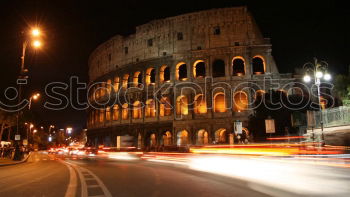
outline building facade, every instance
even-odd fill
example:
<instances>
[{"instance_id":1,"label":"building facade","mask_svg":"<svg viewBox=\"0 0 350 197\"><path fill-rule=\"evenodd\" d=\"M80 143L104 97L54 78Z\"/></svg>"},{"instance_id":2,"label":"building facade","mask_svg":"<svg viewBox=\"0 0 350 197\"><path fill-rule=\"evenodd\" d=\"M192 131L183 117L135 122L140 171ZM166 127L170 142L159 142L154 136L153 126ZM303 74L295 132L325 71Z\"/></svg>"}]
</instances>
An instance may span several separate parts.
<instances>
[{"instance_id":1,"label":"building facade","mask_svg":"<svg viewBox=\"0 0 350 197\"><path fill-rule=\"evenodd\" d=\"M136 27L136 33L125 37L117 35L99 46L94 50L89 59L89 75L90 79L89 100L92 106L88 111L88 138L90 143L96 145L103 144L109 146L117 146L117 136L129 135L133 137L133 145L139 148L163 146L184 145L226 144L233 143L232 136L234 122L238 120L243 123L243 131L249 136L248 123L248 117L254 110L250 108L256 96L272 88L279 89L285 89L293 80L290 75L279 73L271 53L271 42L263 37L251 14L246 7L233 7L196 12L152 21L146 24Z\"/></svg>"}]
</instances>

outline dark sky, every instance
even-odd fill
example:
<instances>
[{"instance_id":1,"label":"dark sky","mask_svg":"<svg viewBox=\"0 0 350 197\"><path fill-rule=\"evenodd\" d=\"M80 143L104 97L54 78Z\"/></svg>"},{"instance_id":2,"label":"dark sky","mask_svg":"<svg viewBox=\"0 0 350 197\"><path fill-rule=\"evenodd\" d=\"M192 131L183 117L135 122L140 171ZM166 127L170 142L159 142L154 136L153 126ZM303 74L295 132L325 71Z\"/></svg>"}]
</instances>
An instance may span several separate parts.
<instances>
[{"instance_id":1,"label":"dark sky","mask_svg":"<svg viewBox=\"0 0 350 197\"><path fill-rule=\"evenodd\" d=\"M26 60L26 65L29 69L30 83L26 88L27 94L34 91L42 91L47 83L54 81L67 82L70 76L78 76L81 81L87 81L87 60L89 55L96 46L117 34L127 35L134 32L134 27L154 19L162 18L205 9L246 5L253 14L265 37L270 37L273 45L273 54L281 72L293 72L295 67L300 67L315 56L328 62L333 73L346 73L350 62L348 57L350 53L349 41L350 29L350 16L349 7L342 1L262 1L258 0L252 1L217 0L211 1L147 1L122 0L108 1L79 1L67 0L53 1L25 0L21 1L9 0L0 2L0 45L0 62L1 70L0 81L1 95L5 88L14 84L20 65L20 56L22 41L21 31L31 26L38 24L45 32L45 42L43 48L36 52L29 48ZM70 108L60 111L43 110L42 104L48 98L43 97L40 102L33 104L33 112L48 124L69 125L85 125L85 112L74 110Z\"/></svg>"}]
</instances>

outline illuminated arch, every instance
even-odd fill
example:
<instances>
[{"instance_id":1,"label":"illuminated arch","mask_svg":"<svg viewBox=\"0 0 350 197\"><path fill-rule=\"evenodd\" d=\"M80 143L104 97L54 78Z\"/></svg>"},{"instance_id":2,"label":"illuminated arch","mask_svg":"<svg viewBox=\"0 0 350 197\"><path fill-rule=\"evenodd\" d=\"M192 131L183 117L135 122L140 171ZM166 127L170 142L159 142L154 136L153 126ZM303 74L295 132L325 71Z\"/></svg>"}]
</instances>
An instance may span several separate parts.
<instances>
[{"instance_id":1,"label":"illuminated arch","mask_svg":"<svg viewBox=\"0 0 350 197\"><path fill-rule=\"evenodd\" d=\"M116 103L113 107L113 114L112 118L114 121L119 120L119 107Z\"/></svg>"},{"instance_id":2,"label":"illuminated arch","mask_svg":"<svg viewBox=\"0 0 350 197\"><path fill-rule=\"evenodd\" d=\"M207 113L207 106L205 98L203 94L197 94L194 99L194 112L197 114L203 114Z\"/></svg>"},{"instance_id":3,"label":"illuminated arch","mask_svg":"<svg viewBox=\"0 0 350 197\"><path fill-rule=\"evenodd\" d=\"M129 74L125 74L123 77L122 86L125 90L126 89L129 87Z\"/></svg>"},{"instance_id":4,"label":"illuminated arch","mask_svg":"<svg viewBox=\"0 0 350 197\"><path fill-rule=\"evenodd\" d=\"M163 65L162 67L161 65L160 72L160 81L161 83L166 82L170 82L170 70L169 66L165 65Z\"/></svg>"},{"instance_id":5,"label":"illuminated arch","mask_svg":"<svg viewBox=\"0 0 350 197\"><path fill-rule=\"evenodd\" d=\"M248 109L248 96L246 92L242 91L239 91L235 93L234 96L233 101L234 99L234 110L235 112L239 112L244 111Z\"/></svg>"},{"instance_id":6,"label":"illuminated arch","mask_svg":"<svg viewBox=\"0 0 350 197\"><path fill-rule=\"evenodd\" d=\"M187 80L187 66L185 62L179 62L176 66L176 79L179 80L183 80L181 81Z\"/></svg>"},{"instance_id":7,"label":"illuminated arch","mask_svg":"<svg viewBox=\"0 0 350 197\"><path fill-rule=\"evenodd\" d=\"M111 109L112 108L108 107L106 109L106 121L110 121L111 119Z\"/></svg>"},{"instance_id":8,"label":"illuminated arch","mask_svg":"<svg viewBox=\"0 0 350 197\"><path fill-rule=\"evenodd\" d=\"M129 107L127 103L124 103L122 106L122 119L124 120L128 120L129 118Z\"/></svg>"},{"instance_id":9,"label":"illuminated arch","mask_svg":"<svg viewBox=\"0 0 350 197\"><path fill-rule=\"evenodd\" d=\"M205 63L203 60L198 60L194 62L193 67L193 74L194 78L204 78L206 76L206 72Z\"/></svg>"},{"instance_id":10,"label":"illuminated arch","mask_svg":"<svg viewBox=\"0 0 350 197\"><path fill-rule=\"evenodd\" d=\"M181 115L188 115L188 100L186 96L182 95L180 96L178 96L176 100L176 114Z\"/></svg>"},{"instance_id":11,"label":"illuminated arch","mask_svg":"<svg viewBox=\"0 0 350 197\"><path fill-rule=\"evenodd\" d=\"M172 112L171 113L172 108L171 104L170 99L169 97L162 97L160 100L159 110L159 114L161 117L166 116L170 116Z\"/></svg>"},{"instance_id":12,"label":"illuminated arch","mask_svg":"<svg viewBox=\"0 0 350 197\"><path fill-rule=\"evenodd\" d=\"M177 145L180 146L184 146L188 144L189 144L189 136L188 131L184 130L180 131L177 134Z\"/></svg>"},{"instance_id":13,"label":"illuminated arch","mask_svg":"<svg viewBox=\"0 0 350 197\"><path fill-rule=\"evenodd\" d=\"M226 143L226 129L222 128L218 129L215 133L215 142L221 144Z\"/></svg>"},{"instance_id":14,"label":"illuminated arch","mask_svg":"<svg viewBox=\"0 0 350 197\"><path fill-rule=\"evenodd\" d=\"M145 112L145 116L148 117L155 117L156 115L156 111L155 100L153 99L148 99L146 102Z\"/></svg>"},{"instance_id":15,"label":"illuminated arch","mask_svg":"<svg viewBox=\"0 0 350 197\"><path fill-rule=\"evenodd\" d=\"M139 101L135 101L133 104L133 119L138 119L142 118L142 109L141 102Z\"/></svg>"},{"instance_id":16,"label":"illuminated arch","mask_svg":"<svg viewBox=\"0 0 350 197\"><path fill-rule=\"evenodd\" d=\"M154 133L153 132L150 136L150 146L153 147L157 145L156 138L156 134Z\"/></svg>"},{"instance_id":17,"label":"illuminated arch","mask_svg":"<svg viewBox=\"0 0 350 197\"><path fill-rule=\"evenodd\" d=\"M106 83L106 85L107 93L110 94L112 90L112 80L110 79L108 79Z\"/></svg>"},{"instance_id":18,"label":"illuminated arch","mask_svg":"<svg viewBox=\"0 0 350 197\"><path fill-rule=\"evenodd\" d=\"M155 68L151 67L147 69L146 72L146 85L154 85L156 81L156 77Z\"/></svg>"},{"instance_id":19,"label":"illuminated arch","mask_svg":"<svg viewBox=\"0 0 350 197\"><path fill-rule=\"evenodd\" d=\"M261 55L257 55L253 57L252 62L253 74L259 75L260 74L264 74L266 71L266 65L265 60Z\"/></svg>"},{"instance_id":20,"label":"illuminated arch","mask_svg":"<svg viewBox=\"0 0 350 197\"><path fill-rule=\"evenodd\" d=\"M214 112L225 112L227 111L226 102L225 94L223 92L219 92L214 95Z\"/></svg>"},{"instance_id":21,"label":"illuminated arch","mask_svg":"<svg viewBox=\"0 0 350 197\"><path fill-rule=\"evenodd\" d=\"M197 134L197 145L205 145L209 144L209 135L207 131L203 129L202 129L198 131Z\"/></svg>"},{"instance_id":22,"label":"illuminated arch","mask_svg":"<svg viewBox=\"0 0 350 197\"><path fill-rule=\"evenodd\" d=\"M133 80L134 87L138 87L142 86L142 73L139 71L138 71L134 73Z\"/></svg>"},{"instance_id":23,"label":"illuminated arch","mask_svg":"<svg viewBox=\"0 0 350 197\"><path fill-rule=\"evenodd\" d=\"M172 145L172 135L170 131L166 131L163 136L163 145L166 146Z\"/></svg>"},{"instance_id":24,"label":"illuminated arch","mask_svg":"<svg viewBox=\"0 0 350 197\"><path fill-rule=\"evenodd\" d=\"M232 74L235 76L241 76L245 75L246 71L245 62L244 58L240 56L237 56L232 59Z\"/></svg>"},{"instance_id":25,"label":"illuminated arch","mask_svg":"<svg viewBox=\"0 0 350 197\"><path fill-rule=\"evenodd\" d=\"M118 92L119 90L120 82L120 78L118 77L114 77L114 83L113 87L115 92Z\"/></svg>"}]
</instances>

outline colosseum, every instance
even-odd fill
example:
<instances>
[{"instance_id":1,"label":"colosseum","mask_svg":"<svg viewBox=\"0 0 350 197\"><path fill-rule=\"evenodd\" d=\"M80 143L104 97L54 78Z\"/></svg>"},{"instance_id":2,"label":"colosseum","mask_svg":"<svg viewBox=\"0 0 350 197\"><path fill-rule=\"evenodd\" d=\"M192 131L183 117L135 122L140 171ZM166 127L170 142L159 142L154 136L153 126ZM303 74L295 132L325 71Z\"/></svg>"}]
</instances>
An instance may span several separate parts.
<instances>
[{"instance_id":1,"label":"colosseum","mask_svg":"<svg viewBox=\"0 0 350 197\"><path fill-rule=\"evenodd\" d=\"M202 11L156 20L136 27L136 33L125 37L116 35L96 48L92 53L89 59L89 79L90 83L89 100L98 107L92 107L88 111L87 134L90 143L95 145L120 146L120 136L130 135L132 146L142 149L157 147L217 144L234 144L234 125L236 121L242 122L243 132L249 136L248 123L248 118L254 111L249 107L258 94L262 94L269 89L283 87L272 87L272 84L287 84L293 80L290 74L279 74L277 67L271 53L271 44L269 39L263 37L251 13L244 7L234 7Z\"/></svg>"}]
</instances>

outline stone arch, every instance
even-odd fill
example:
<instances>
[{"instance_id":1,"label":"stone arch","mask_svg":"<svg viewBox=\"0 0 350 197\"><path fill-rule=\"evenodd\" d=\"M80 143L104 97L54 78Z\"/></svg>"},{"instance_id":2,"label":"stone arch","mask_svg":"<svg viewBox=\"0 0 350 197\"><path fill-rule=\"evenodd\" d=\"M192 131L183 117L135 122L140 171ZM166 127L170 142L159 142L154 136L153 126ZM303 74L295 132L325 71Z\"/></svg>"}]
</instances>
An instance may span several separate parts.
<instances>
[{"instance_id":1,"label":"stone arch","mask_svg":"<svg viewBox=\"0 0 350 197\"><path fill-rule=\"evenodd\" d=\"M154 85L156 81L156 72L155 68L151 67L147 69L146 72L146 85Z\"/></svg>"},{"instance_id":2,"label":"stone arch","mask_svg":"<svg viewBox=\"0 0 350 197\"><path fill-rule=\"evenodd\" d=\"M137 71L134 73L133 80L134 87L141 87L143 82L142 77L142 73L139 71Z\"/></svg>"},{"instance_id":3,"label":"stone arch","mask_svg":"<svg viewBox=\"0 0 350 197\"><path fill-rule=\"evenodd\" d=\"M108 79L106 83L107 94L111 94L112 88L112 80L110 79Z\"/></svg>"},{"instance_id":4,"label":"stone arch","mask_svg":"<svg viewBox=\"0 0 350 197\"><path fill-rule=\"evenodd\" d=\"M162 97L160 100L159 110L159 114L161 117L166 116L170 116L172 112L171 113L172 108L171 104L170 99L169 97Z\"/></svg>"},{"instance_id":5,"label":"stone arch","mask_svg":"<svg viewBox=\"0 0 350 197\"><path fill-rule=\"evenodd\" d=\"M235 93L233 97L234 106L234 110L235 112L239 112L244 111L248 109L248 96L246 92L242 91L239 91L235 92Z\"/></svg>"},{"instance_id":6,"label":"stone arch","mask_svg":"<svg viewBox=\"0 0 350 197\"><path fill-rule=\"evenodd\" d=\"M193 74L194 78L204 78L206 75L206 69L205 65L206 66L204 61L202 60L198 60L194 62L193 67Z\"/></svg>"},{"instance_id":7,"label":"stone arch","mask_svg":"<svg viewBox=\"0 0 350 197\"><path fill-rule=\"evenodd\" d=\"M189 134L187 130L181 130L183 131L179 131L177 134L177 145L180 146L185 146L189 144Z\"/></svg>"},{"instance_id":8,"label":"stone arch","mask_svg":"<svg viewBox=\"0 0 350 197\"><path fill-rule=\"evenodd\" d=\"M139 101L135 101L133 104L133 112L132 110L133 114L133 119L138 119L142 118L142 109L141 102Z\"/></svg>"},{"instance_id":9,"label":"stone arch","mask_svg":"<svg viewBox=\"0 0 350 197\"><path fill-rule=\"evenodd\" d=\"M266 72L266 68L265 61L263 57L259 55L257 55L253 57L252 62L253 74L259 75L260 74L264 74Z\"/></svg>"},{"instance_id":10,"label":"stone arch","mask_svg":"<svg viewBox=\"0 0 350 197\"><path fill-rule=\"evenodd\" d=\"M122 87L125 89L127 89L129 86L129 74L124 74L122 83Z\"/></svg>"},{"instance_id":11,"label":"stone arch","mask_svg":"<svg viewBox=\"0 0 350 197\"><path fill-rule=\"evenodd\" d=\"M183 95L181 95L177 97L176 102L176 114L179 115L188 115L188 101L187 96Z\"/></svg>"},{"instance_id":12,"label":"stone arch","mask_svg":"<svg viewBox=\"0 0 350 197\"><path fill-rule=\"evenodd\" d=\"M162 65L164 66L161 66L160 71L160 80L161 84L163 82L170 82L170 67L166 65Z\"/></svg>"},{"instance_id":13,"label":"stone arch","mask_svg":"<svg viewBox=\"0 0 350 197\"><path fill-rule=\"evenodd\" d=\"M111 119L111 107L107 106L109 107L106 107L106 121L110 121Z\"/></svg>"},{"instance_id":14,"label":"stone arch","mask_svg":"<svg viewBox=\"0 0 350 197\"><path fill-rule=\"evenodd\" d=\"M220 59L215 59L212 64L212 77L216 78L217 77L225 77L225 64L224 60Z\"/></svg>"},{"instance_id":15,"label":"stone arch","mask_svg":"<svg viewBox=\"0 0 350 197\"><path fill-rule=\"evenodd\" d=\"M119 107L116 103L113 107L113 113L112 118L114 121L119 120Z\"/></svg>"},{"instance_id":16,"label":"stone arch","mask_svg":"<svg viewBox=\"0 0 350 197\"><path fill-rule=\"evenodd\" d=\"M122 106L122 119L124 120L128 120L129 118L129 107L128 103L124 103Z\"/></svg>"},{"instance_id":17,"label":"stone arch","mask_svg":"<svg viewBox=\"0 0 350 197\"><path fill-rule=\"evenodd\" d=\"M244 58L240 56L237 56L233 58L232 63L232 72L233 76L241 76L245 75L246 71L245 62Z\"/></svg>"},{"instance_id":18,"label":"stone arch","mask_svg":"<svg viewBox=\"0 0 350 197\"><path fill-rule=\"evenodd\" d=\"M226 102L225 94L223 92L219 92L215 94L213 100L214 100L213 104L214 102L214 112L225 112L227 111Z\"/></svg>"},{"instance_id":19,"label":"stone arch","mask_svg":"<svg viewBox=\"0 0 350 197\"><path fill-rule=\"evenodd\" d=\"M148 117L155 117L156 115L156 111L155 100L153 99L148 99L146 102L145 112L145 116Z\"/></svg>"},{"instance_id":20,"label":"stone arch","mask_svg":"<svg viewBox=\"0 0 350 197\"><path fill-rule=\"evenodd\" d=\"M172 145L172 135L170 131L166 131L166 133L165 131L162 137L163 137L163 144L164 146L168 146Z\"/></svg>"},{"instance_id":21,"label":"stone arch","mask_svg":"<svg viewBox=\"0 0 350 197\"><path fill-rule=\"evenodd\" d=\"M137 147L138 149L142 149L142 137L141 133L138 133L137 142Z\"/></svg>"},{"instance_id":22,"label":"stone arch","mask_svg":"<svg viewBox=\"0 0 350 197\"><path fill-rule=\"evenodd\" d=\"M157 138L155 133L151 133L150 136L150 147L155 147L157 144Z\"/></svg>"},{"instance_id":23,"label":"stone arch","mask_svg":"<svg viewBox=\"0 0 350 197\"><path fill-rule=\"evenodd\" d=\"M177 64L176 67L176 79L179 80L183 80L181 81L187 80L187 66L185 62L181 62Z\"/></svg>"},{"instance_id":24,"label":"stone arch","mask_svg":"<svg viewBox=\"0 0 350 197\"><path fill-rule=\"evenodd\" d=\"M201 130L198 130L197 135L197 145L205 145L209 144L209 135L207 131L203 129L199 129Z\"/></svg>"},{"instance_id":25,"label":"stone arch","mask_svg":"<svg viewBox=\"0 0 350 197\"><path fill-rule=\"evenodd\" d=\"M120 79L117 75L115 78L114 76L114 83L113 87L115 92L118 92L119 90L120 83Z\"/></svg>"},{"instance_id":26,"label":"stone arch","mask_svg":"<svg viewBox=\"0 0 350 197\"><path fill-rule=\"evenodd\" d=\"M207 113L207 106L205 98L203 94L197 94L194 99L194 113L197 114L203 114Z\"/></svg>"},{"instance_id":27,"label":"stone arch","mask_svg":"<svg viewBox=\"0 0 350 197\"><path fill-rule=\"evenodd\" d=\"M225 128L221 128L215 131L215 142L219 144L223 144L227 142L227 135L226 130Z\"/></svg>"}]
</instances>

